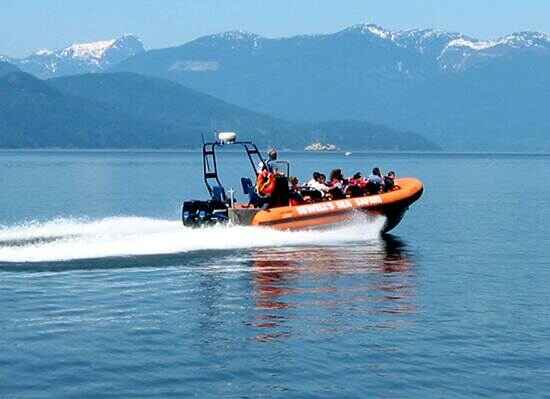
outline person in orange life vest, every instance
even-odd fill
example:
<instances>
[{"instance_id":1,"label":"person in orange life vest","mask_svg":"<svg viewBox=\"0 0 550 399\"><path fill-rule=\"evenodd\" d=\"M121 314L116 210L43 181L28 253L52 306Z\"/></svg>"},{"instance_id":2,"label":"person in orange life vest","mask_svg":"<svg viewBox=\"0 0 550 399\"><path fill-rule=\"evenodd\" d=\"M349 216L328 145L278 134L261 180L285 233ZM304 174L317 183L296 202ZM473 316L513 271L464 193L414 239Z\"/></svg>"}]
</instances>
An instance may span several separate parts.
<instances>
[{"instance_id":1,"label":"person in orange life vest","mask_svg":"<svg viewBox=\"0 0 550 399\"><path fill-rule=\"evenodd\" d=\"M349 184L347 188L347 193L349 193L351 197L356 197L364 195L367 183L360 172L358 172L348 179Z\"/></svg>"},{"instance_id":2,"label":"person in orange life vest","mask_svg":"<svg viewBox=\"0 0 550 399\"><path fill-rule=\"evenodd\" d=\"M346 197L345 192L345 183L343 175L341 169L334 169L330 175L330 180L327 185L330 189L329 193L333 199L341 199Z\"/></svg>"},{"instance_id":3,"label":"person in orange life vest","mask_svg":"<svg viewBox=\"0 0 550 399\"><path fill-rule=\"evenodd\" d=\"M273 193L275 189L276 183L275 174L267 169L269 168L264 166L261 171L258 175L256 183L256 189L259 195L266 197L270 197Z\"/></svg>"},{"instance_id":4,"label":"person in orange life vest","mask_svg":"<svg viewBox=\"0 0 550 399\"><path fill-rule=\"evenodd\" d=\"M290 185L289 190L290 197L289 201L289 205L294 206L304 204L305 202L304 198L301 193L301 188L299 185L299 181L297 177L291 177L289 181Z\"/></svg>"}]
</instances>

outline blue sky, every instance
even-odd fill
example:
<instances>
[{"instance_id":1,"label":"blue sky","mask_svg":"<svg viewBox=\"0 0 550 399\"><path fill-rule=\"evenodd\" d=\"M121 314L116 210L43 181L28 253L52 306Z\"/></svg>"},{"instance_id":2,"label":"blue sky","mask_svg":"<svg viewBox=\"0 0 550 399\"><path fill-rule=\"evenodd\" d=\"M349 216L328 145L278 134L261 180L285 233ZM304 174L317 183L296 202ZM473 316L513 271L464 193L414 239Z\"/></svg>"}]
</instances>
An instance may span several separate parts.
<instances>
[{"instance_id":1,"label":"blue sky","mask_svg":"<svg viewBox=\"0 0 550 399\"><path fill-rule=\"evenodd\" d=\"M353 24L364 22L372 22L391 29L403 29L419 27L431 27L460 32L484 39L492 38L516 31L531 30L550 32L550 0L399 0L374 1L366 0L276 0L270 1L254 0L0 0L0 55L22 56L41 48L59 48L71 43L113 38L125 33L134 33L143 40L148 49L178 45L203 35L234 29L242 29L270 37L277 37L308 33L322 33L333 32Z\"/></svg>"}]
</instances>

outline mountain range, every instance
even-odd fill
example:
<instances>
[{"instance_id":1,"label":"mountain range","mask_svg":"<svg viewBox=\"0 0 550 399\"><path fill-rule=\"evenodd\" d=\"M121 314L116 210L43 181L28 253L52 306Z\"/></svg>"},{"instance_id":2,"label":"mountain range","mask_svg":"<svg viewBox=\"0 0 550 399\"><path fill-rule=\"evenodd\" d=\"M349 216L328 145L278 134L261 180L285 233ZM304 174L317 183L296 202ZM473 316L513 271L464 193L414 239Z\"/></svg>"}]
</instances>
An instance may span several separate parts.
<instances>
[{"instance_id":1,"label":"mountain range","mask_svg":"<svg viewBox=\"0 0 550 399\"><path fill-rule=\"evenodd\" d=\"M518 151L550 151L550 116L546 111L550 96L550 36L536 32L518 32L493 40L480 40L462 34L429 29L391 31L372 24L360 24L332 34L310 35L273 39L241 31L233 31L202 37L177 47L145 51L141 42L134 35L102 42L72 45L62 50L42 51L22 59L0 58L14 65L0 64L0 73L19 69L42 78L63 77L45 82L63 95L94 102L126 116L162 126L169 131L180 124L183 130L203 129L229 123L261 137L273 137L271 129L278 128L276 136L296 145L319 136L327 136L316 127L331 125L343 141L352 139L354 133L344 133L345 129L361 126L363 132L377 132L377 139L393 131L405 140L401 145L382 139L372 141L396 148L418 147L421 141L416 134L402 134L408 131L421 133L429 147L440 146L447 150ZM195 112L193 102L199 100L189 93L205 93L208 105ZM95 82L93 75L64 80L66 75L91 73L101 72L102 78ZM139 81L135 74L156 78L162 80ZM133 84L145 84L140 91ZM176 103L168 112L170 100ZM167 80L174 82L178 86L169 86ZM227 118L232 112L238 117ZM283 134L290 129L294 134Z\"/></svg>"},{"instance_id":2,"label":"mountain range","mask_svg":"<svg viewBox=\"0 0 550 399\"><path fill-rule=\"evenodd\" d=\"M367 148L379 150L438 150L437 146L417 134L398 131L360 121L340 121L321 123L292 123L238 107L167 80L128 73L102 73L77 75L45 80L40 80L25 72L10 71L0 75L0 147L17 148L23 147L30 148L56 147L69 148L197 148L201 143L201 134L208 135L217 130L235 129L245 138L254 139L261 147L274 146L284 149L302 149L313 141L324 140L345 148Z\"/></svg>"},{"instance_id":3,"label":"mountain range","mask_svg":"<svg viewBox=\"0 0 550 399\"><path fill-rule=\"evenodd\" d=\"M169 139L164 138L170 134L157 125L122 114L103 104L61 92L43 81L23 72L10 72L0 76L0 139L0 148L46 148L50 147L71 148L97 148L154 147L169 143Z\"/></svg>"},{"instance_id":4,"label":"mountain range","mask_svg":"<svg viewBox=\"0 0 550 399\"><path fill-rule=\"evenodd\" d=\"M110 67L128 58L144 52L145 50L141 41L136 37L132 35L126 35L117 39L107 40L89 43L80 43L74 44L62 49L54 50L42 49L27 57L19 59L6 57L1 57L0 60L8 62L16 66L22 70L35 76L42 78L48 78L60 76L104 71Z\"/></svg>"},{"instance_id":5,"label":"mountain range","mask_svg":"<svg viewBox=\"0 0 550 399\"><path fill-rule=\"evenodd\" d=\"M290 120L354 119L383 124L397 129L416 131L449 150L486 150L517 151L550 150L550 116L544 111L550 99L550 39L548 35L535 32L519 32L488 42L460 34L427 29L392 32L375 25L357 25L332 34L295 36L288 38L272 39L245 32L235 31L203 37L177 47L148 51L130 58L112 67L111 71L127 71L165 78L247 108Z\"/></svg>"}]
</instances>

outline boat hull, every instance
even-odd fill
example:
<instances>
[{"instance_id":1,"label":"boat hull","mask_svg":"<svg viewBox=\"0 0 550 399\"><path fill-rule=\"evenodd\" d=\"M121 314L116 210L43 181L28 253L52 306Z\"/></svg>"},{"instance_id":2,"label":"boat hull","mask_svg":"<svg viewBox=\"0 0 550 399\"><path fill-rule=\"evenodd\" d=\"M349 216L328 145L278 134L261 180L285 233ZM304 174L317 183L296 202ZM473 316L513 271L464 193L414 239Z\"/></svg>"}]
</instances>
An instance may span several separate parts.
<instances>
[{"instance_id":1,"label":"boat hull","mask_svg":"<svg viewBox=\"0 0 550 399\"><path fill-rule=\"evenodd\" d=\"M246 224L269 227L282 230L295 230L325 228L348 222L354 218L358 213L372 216L383 215L386 219L383 231L388 232L397 226L401 221L409 206L420 198L423 192L423 185L420 180L413 178L403 178L395 181L399 189L386 193L381 194L294 206L279 207L265 210L260 210L249 216Z\"/></svg>"}]
</instances>

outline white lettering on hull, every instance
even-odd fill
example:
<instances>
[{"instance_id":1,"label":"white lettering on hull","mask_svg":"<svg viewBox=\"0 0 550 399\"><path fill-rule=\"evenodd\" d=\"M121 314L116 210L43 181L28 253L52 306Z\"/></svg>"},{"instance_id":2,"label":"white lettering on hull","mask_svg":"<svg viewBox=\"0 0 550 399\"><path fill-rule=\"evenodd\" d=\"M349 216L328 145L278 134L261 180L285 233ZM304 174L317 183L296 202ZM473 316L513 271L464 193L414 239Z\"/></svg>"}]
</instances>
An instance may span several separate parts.
<instances>
[{"instance_id":1,"label":"white lettering on hull","mask_svg":"<svg viewBox=\"0 0 550 399\"><path fill-rule=\"evenodd\" d=\"M328 213L334 211L346 210L350 209L359 208L382 204L383 202L382 198L378 195L349 199L326 202L316 203L314 204L297 206L296 210L299 215L306 215L322 213Z\"/></svg>"}]
</instances>

